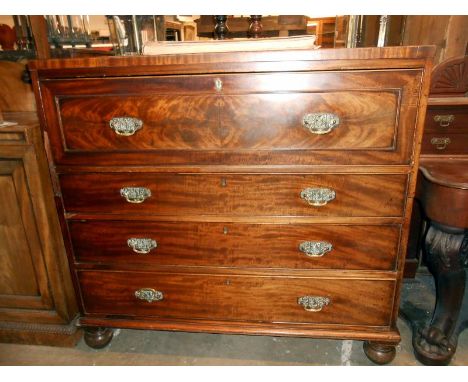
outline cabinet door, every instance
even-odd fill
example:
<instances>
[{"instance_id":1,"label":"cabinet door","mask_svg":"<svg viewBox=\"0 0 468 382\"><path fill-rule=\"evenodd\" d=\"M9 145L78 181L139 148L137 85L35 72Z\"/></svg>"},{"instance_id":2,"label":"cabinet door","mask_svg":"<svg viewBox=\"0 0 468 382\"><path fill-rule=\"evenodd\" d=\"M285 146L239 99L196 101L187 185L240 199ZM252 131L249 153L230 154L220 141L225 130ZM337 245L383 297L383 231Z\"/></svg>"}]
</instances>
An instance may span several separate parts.
<instances>
[{"instance_id":1,"label":"cabinet door","mask_svg":"<svg viewBox=\"0 0 468 382\"><path fill-rule=\"evenodd\" d=\"M34 211L34 200L41 192L37 186L37 179L31 179L39 176L36 170L34 150L31 146L19 147L2 147L2 159L0 163L0 308L0 320L29 322L58 323L63 320L54 312L54 303L48 280L43 249L39 232L43 227L38 223Z\"/></svg>"}]
</instances>

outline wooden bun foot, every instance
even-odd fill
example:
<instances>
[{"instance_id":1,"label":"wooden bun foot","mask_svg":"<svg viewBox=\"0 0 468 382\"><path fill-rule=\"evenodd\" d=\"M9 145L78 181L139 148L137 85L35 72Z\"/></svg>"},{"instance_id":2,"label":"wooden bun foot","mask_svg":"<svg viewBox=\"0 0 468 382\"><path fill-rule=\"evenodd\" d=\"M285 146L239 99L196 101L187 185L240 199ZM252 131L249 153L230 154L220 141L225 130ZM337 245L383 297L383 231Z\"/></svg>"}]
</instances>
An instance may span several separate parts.
<instances>
[{"instance_id":1,"label":"wooden bun foot","mask_svg":"<svg viewBox=\"0 0 468 382\"><path fill-rule=\"evenodd\" d=\"M394 359L396 354L396 350L394 345L366 341L363 345L363 348L366 355L371 361L377 364L381 365L389 363Z\"/></svg>"},{"instance_id":2,"label":"wooden bun foot","mask_svg":"<svg viewBox=\"0 0 468 382\"><path fill-rule=\"evenodd\" d=\"M113 335L113 331L108 328L103 328L97 327L99 328L86 328L84 332L84 340L87 345L92 348L97 349L101 349L108 345L112 339Z\"/></svg>"}]
</instances>

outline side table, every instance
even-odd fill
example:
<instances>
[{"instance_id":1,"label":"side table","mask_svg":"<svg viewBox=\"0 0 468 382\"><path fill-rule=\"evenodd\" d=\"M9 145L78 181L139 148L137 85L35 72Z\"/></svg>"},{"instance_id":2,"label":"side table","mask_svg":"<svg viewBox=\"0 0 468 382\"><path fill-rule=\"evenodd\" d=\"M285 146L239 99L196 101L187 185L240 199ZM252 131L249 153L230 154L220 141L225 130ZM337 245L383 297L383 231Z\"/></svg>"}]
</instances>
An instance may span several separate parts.
<instances>
[{"instance_id":1,"label":"side table","mask_svg":"<svg viewBox=\"0 0 468 382\"><path fill-rule=\"evenodd\" d=\"M459 334L464 329L463 318L459 316L465 290L465 284L466 276L464 267L468 261L468 159L448 159L443 163L439 160L423 160L420 167L421 185L419 198L428 222L425 231L424 241L425 259L429 269L434 276L436 288L436 304L432 319L429 325L414 334L413 343L416 357L424 364L431 365L445 365L449 363L455 353Z\"/></svg>"}]
</instances>

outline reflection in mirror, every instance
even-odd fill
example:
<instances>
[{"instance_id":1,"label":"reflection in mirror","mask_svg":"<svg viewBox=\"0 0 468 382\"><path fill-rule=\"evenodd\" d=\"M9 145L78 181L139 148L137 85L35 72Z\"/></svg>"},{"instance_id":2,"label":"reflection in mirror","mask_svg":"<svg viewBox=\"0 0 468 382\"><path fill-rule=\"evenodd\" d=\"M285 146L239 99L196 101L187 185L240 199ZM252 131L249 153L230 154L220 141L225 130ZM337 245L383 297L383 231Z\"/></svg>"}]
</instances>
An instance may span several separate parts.
<instances>
[{"instance_id":1,"label":"reflection in mirror","mask_svg":"<svg viewBox=\"0 0 468 382\"><path fill-rule=\"evenodd\" d=\"M266 15L214 16L206 15L162 16L148 15L142 16L120 15L63 15L31 16L0 16L0 44L3 52L20 52L23 57L33 57L40 46L50 50L49 57L77 57L93 55L125 55L142 54L143 48L148 42L209 40L218 39L267 39L272 37L315 36L315 44L321 48L359 47L401 45L405 26L406 16L340 15Z\"/></svg>"}]
</instances>

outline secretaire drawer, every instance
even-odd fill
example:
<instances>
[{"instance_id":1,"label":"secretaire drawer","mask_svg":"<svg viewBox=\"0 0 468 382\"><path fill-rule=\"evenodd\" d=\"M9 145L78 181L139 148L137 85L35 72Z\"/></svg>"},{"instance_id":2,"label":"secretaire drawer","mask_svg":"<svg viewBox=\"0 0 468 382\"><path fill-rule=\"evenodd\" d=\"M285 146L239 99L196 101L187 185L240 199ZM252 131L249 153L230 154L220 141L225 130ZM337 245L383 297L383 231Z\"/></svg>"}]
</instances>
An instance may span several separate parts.
<instances>
[{"instance_id":1,"label":"secretaire drawer","mask_svg":"<svg viewBox=\"0 0 468 382\"><path fill-rule=\"evenodd\" d=\"M338 163L407 163L411 155L412 138L418 100L414 98L414 89L418 88L421 72L417 70L376 71L206 75L102 79L54 80L44 82L45 93L52 103L48 111L48 126L57 163L86 164L92 154L94 164L110 163L124 165L154 163L193 164L222 163L227 164L241 162L271 164L295 161L301 164ZM320 152L311 156L312 149Z\"/></svg>"},{"instance_id":2,"label":"secretaire drawer","mask_svg":"<svg viewBox=\"0 0 468 382\"><path fill-rule=\"evenodd\" d=\"M394 280L371 280L303 277L297 278L282 276L247 276L202 274L81 271L78 274L86 313L95 314L177 318L191 319L236 320L263 322L278 322L386 326L390 323L395 284Z\"/></svg>"},{"instance_id":3,"label":"secretaire drawer","mask_svg":"<svg viewBox=\"0 0 468 382\"><path fill-rule=\"evenodd\" d=\"M267 268L320 269L395 270L400 232L400 226L313 224L254 224L199 222L110 221L81 221L73 220L68 222L76 262L80 263L84 262L108 264L115 266L128 264L155 267L159 265Z\"/></svg>"},{"instance_id":4,"label":"secretaire drawer","mask_svg":"<svg viewBox=\"0 0 468 382\"><path fill-rule=\"evenodd\" d=\"M407 179L406 175L387 174L383 175L339 174L292 175L238 174L175 174L147 173L134 174L108 173L61 175L60 180L66 212L103 213L119 213L145 215L204 215L267 216L401 216L403 212Z\"/></svg>"}]
</instances>

